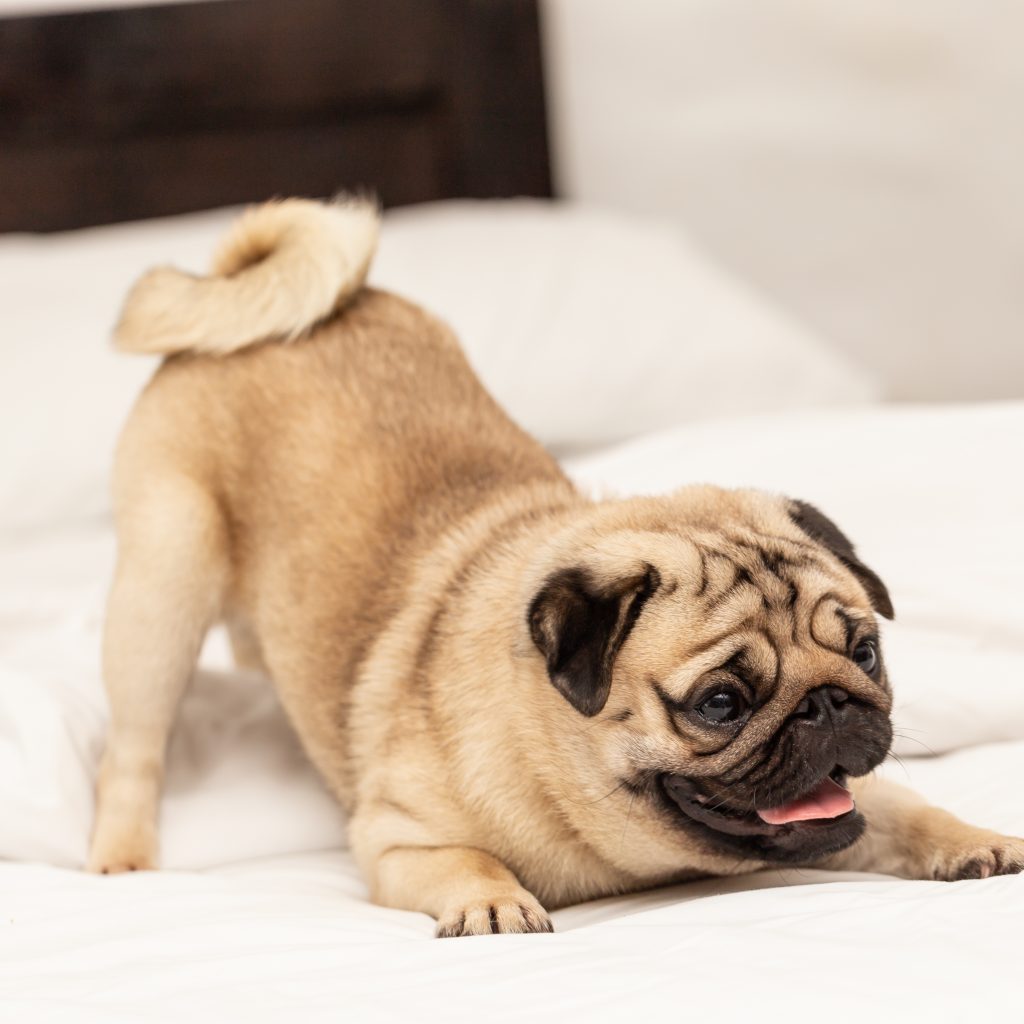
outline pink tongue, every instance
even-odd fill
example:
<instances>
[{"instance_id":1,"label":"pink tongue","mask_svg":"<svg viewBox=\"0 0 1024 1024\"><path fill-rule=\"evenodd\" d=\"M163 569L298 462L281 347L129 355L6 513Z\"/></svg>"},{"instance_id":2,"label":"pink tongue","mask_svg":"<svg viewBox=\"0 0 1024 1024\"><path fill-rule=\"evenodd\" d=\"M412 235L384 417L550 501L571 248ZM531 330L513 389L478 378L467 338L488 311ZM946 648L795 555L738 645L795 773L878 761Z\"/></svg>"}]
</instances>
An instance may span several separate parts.
<instances>
[{"instance_id":1,"label":"pink tongue","mask_svg":"<svg viewBox=\"0 0 1024 1024\"><path fill-rule=\"evenodd\" d=\"M830 778L826 778L812 791L803 797L780 806L756 811L760 818L768 824L777 825L803 820L835 818L853 809L854 803L850 793Z\"/></svg>"}]
</instances>

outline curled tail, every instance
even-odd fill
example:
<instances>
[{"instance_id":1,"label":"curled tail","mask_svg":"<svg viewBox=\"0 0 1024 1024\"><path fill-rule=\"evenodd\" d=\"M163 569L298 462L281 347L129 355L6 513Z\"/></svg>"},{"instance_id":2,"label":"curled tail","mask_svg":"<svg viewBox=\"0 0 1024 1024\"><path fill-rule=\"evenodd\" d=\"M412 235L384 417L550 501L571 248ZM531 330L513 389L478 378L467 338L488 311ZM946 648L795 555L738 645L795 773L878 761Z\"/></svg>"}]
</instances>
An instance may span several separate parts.
<instances>
[{"instance_id":1,"label":"curled tail","mask_svg":"<svg viewBox=\"0 0 1024 1024\"><path fill-rule=\"evenodd\" d=\"M271 202L246 210L221 243L209 277L196 277L169 267L154 269L143 276L128 293L114 336L115 346L123 351L165 355L187 351L222 355L270 338L292 339L341 308L362 286L375 250L379 224L379 208L370 200L343 198L330 204L298 199Z\"/></svg>"}]
</instances>

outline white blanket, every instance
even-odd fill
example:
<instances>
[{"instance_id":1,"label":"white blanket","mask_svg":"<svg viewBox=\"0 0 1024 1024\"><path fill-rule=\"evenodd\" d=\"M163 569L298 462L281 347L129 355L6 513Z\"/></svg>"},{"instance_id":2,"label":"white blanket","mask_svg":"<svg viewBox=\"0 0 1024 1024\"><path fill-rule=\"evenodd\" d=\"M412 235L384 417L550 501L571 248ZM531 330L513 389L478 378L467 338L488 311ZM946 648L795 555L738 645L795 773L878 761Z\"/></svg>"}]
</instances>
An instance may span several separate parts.
<instances>
[{"instance_id":1,"label":"white blanket","mask_svg":"<svg viewBox=\"0 0 1024 1024\"><path fill-rule=\"evenodd\" d=\"M0 858L0 996L0 1020L217 1021L475 1019L696 1019L765 1019L862 1021L865 1015L972 1021L982 1011L1021 1020L1024 1003L1018 965L1024 916L1024 877L945 884L792 870L680 887L558 911L555 936L497 936L435 943L426 916L374 908L344 846L342 817L306 766L265 682L230 671L222 636L213 635L172 745L163 829L165 872L100 879L80 874L92 809L91 783L107 714L98 673L99 629L114 540L106 522L38 533L9 531L0 541ZM891 588L898 615L883 639L897 693L898 763L882 769L976 823L1024 835L1024 804L1018 790L1024 764L1024 484L1021 473L1024 403L982 407L882 409L706 423L652 436L572 463L571 470L584 485L627 492L663 490L697 480L763 486L813 501L840 523Z\"/></svg>"}]
</instances>

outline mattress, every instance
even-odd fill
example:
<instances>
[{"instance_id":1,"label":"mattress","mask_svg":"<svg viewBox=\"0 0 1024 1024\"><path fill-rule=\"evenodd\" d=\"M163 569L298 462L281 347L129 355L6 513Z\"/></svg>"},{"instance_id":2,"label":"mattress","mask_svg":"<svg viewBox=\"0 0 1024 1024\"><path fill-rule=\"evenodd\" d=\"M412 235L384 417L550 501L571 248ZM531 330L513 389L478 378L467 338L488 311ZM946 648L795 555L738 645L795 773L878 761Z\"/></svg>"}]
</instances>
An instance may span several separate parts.
<instances>
[{"instance_id":1,"label":"mattress","mask_svg":"<svg viewBox=\"0 0 1024 1024\"><path fill-rule=\"evenodd\" d=\"M99 878L81 872L92 809L91 783L107 717L97 665L103 601L115 549L110 523L101 517L0 533L0 858L0 1019L7 1021L207 1021L659 1019L862 1021L866 1018L943 1021L1024 1018L1024 989L1019 974L1024 876L942 883L792 869L704 881L558 910L553 935L504 935L437 941L427 916L374 907L345 847L344 820L304 761L265 680L232 670L223 636L212 634L172 742L163 823L164 871ZM1021 478L1024 402L978 406L882 407L711 420L664 430L567 461L572 476L594 493L662 491L696 481L759 486L809 499L838 521L890 587L898 616L882 637L896 692L896 757L879 769L975 823L1024 836L1024 598L1024 482Z\"/></svg>"}]
</instances>

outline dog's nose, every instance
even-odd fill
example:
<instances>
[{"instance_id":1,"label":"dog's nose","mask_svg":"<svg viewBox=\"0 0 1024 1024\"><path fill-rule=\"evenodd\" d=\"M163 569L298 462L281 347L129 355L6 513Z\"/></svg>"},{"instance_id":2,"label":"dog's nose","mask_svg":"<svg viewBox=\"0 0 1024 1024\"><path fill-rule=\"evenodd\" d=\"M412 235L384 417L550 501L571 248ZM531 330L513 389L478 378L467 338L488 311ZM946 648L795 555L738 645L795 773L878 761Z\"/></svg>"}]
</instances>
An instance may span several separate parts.
<instances>
[{"instance_id":1,"label":"dog's nose","mask_svg":"<svg viewBox=\"0 0 1024 1024\"><path fill-rule=\"evenodd\" d=\"M844 690L838 687L824 686L809 692L795 709L791 717L795 719L802 719L818 725L828 720L849 698L849 694Z\"/></svg>"}]
</instances>

